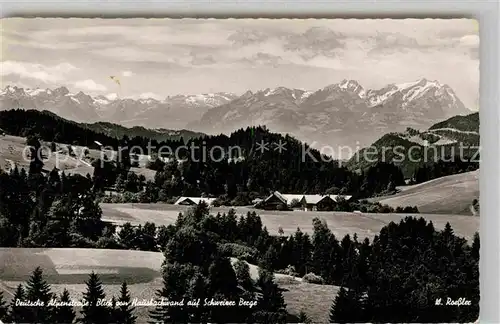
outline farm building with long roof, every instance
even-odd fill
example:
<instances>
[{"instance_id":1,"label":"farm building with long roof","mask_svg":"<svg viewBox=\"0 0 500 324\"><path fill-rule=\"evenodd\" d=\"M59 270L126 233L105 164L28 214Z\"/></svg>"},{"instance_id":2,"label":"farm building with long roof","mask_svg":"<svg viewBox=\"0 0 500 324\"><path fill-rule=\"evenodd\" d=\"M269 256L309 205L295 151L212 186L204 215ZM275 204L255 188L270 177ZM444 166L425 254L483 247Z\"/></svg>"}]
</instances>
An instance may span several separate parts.
<instances>
[{"instance_id":1,"label":"farm building with long roof","mask_svg":"<svg viewBox=\"0 0 500 324\"><path fill-rule=\"evenodd\" d=\"M288 208L301 207L305 210L316 210L323 209L330 205L334 204L342 199L348 200L353 196L345 195L330 195L308 194L282 194L276 191L262 201L255 205L256 208L269 209L278 209L286 207Z\"/></svg>"}]
</instances>

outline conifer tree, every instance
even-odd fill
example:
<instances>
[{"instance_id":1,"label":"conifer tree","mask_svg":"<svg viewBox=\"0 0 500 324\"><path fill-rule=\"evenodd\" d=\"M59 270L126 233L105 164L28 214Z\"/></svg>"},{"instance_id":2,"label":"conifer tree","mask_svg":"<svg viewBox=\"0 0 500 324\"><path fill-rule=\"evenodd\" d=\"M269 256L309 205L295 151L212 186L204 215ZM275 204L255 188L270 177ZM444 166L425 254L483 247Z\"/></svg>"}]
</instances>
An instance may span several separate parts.
<instances>
[{"instance_id":1,"label":"conifer tree","mask_svg":"<svg viewBox=\"0 0 500 324\"><path fill-rule=\"evenodd\" d=\"M472 247L471 254L474 259L474 260L479 261L480 251L480 239L478 231L477 233L476 231L473 237Z\"/></svg>"},{"instance_id":2,"label":"conifer tree","mask_svg":"<svg viewBox=\"0 0 500 324\"><path fill-rule=\"evenodd\" d=\"M297 322L303 324L308 324L312 323L311 320L304 311L300 311L299 316L298 314Z\"/></svg>"},{"instance_id":3,"label":"conifer tree","mask_svg":"<svg viewBox=\"0 0 500 324\"><path fill-rule=\"evenodd\" d=\"M3 295L3 291L0 291L0 320L2 321L6 321L7 319L8 311L8 307L5 300L4 299Z\"/></svg>"},{"instance_id":4,"label":"conifer tree","mask_svg":"<svg viewBox=\"0 0 500 324\"><path fill-rule=\"evenodd\" d=\"M105 294L103 289L102 284L97 274L93 272L89 275L89 279L90 280L86 281L87 288L83 295L83 300L85 305L83 306L81 311L82 317L79 321L84 324L107 323L109 316L109 311L108 307L102 305L98 306L99 301L105 298Z\"/></svg>"},{"instance_id":5,"label":"conifer tree","mask_svg":"<svg viewBox=\"0 0 500 324\"><path fill-rule=\"evenodd\" d=\"M156 292L156 299L160 300L164 299L174 301L179 301L183 299L186 288L186 277L189 277L189 273L188 268L176 262L174 263L169 263L165 264L163 274L163 287ZM163 305L159 305L155 307L155 309L151 310L149 316L151 320L151 323L160 323L188 322L189 314L185 311L184 307L170 307Z\"/></svg>"},{"instance_id":6,"label":"conifer tree","mask_svg":"<svg viewBox=\"0 0 500 324\"><path fill-rule=\"evenodd\" d=\"M254 321L260 323L286 323L286 306L283 295L278 286L274 281L274 274L264 269L259 269L259 277L257 283L257 285L261 293L260 297L257 304L257 310L253 315Z\"/></svg>"},{"instance_id":7,"label":"conifer tree","mask_svg":"<svg viewBox=\"0 0 500 324\"><path fill-rule=\"evenodd\" d=\"M74 319L75 321L76 314L72 306L68 305L71 301L69 291L65 288L59 298L58 302L61 304L55 308L54 317L54 323L63 324L73 323Z\"/></svg>"},{"instance_id":8,"label":"conifer tree","mask_svg":"<svg viewBox=\"0 0 500 324\"><path fill-rule=\"evenodd\" d=\"M27 283L26 290L26 300L33 302L39 301L44 304L41 306L25 307L25 310L28 322L32 323L37 322L45 323L52 321L52 316L54 312L54 307L49 307L48 303L52 300L53 296L51 289L48 283L44 280L43 276L43 272L41 268L37 267L33 272Z\"/></svg>"},{"instance_id":9,"label":"conifer tree","mask_svg":"<svg viewBox=\"0 0 500 324\"><path fill-rule=\"evenodd\" d=\"M334 300L330 309L330 314L329 318L331 323L349 323L356 322L353 319L354 315L360 310L353 308L353 302L349 293L344 287L341 287L337 295Z\"/></svg>"},{"instance_id":10,"label":"conifer tree","mask_svg":"<svg viewBox=\"0 0 500 324\"><path fill-rule=\"evenodd\" d=\"M239 297L239 292L237 279L233 268L229 259L225 257L216 257L213 261L208 270L209 290L209 295L216 300L228 300L237 301ZM239 316L243 315L237 307L231 307L225 307L227 308L215 307L211 307L210 312L210 320L217 323L225 321L230 322L240 322Z\"/></svg>"},{"instance_id":11,"label":"conifer tree","mask_svg":"<svg viewBox=\"0 0 500 324\"><path fill-rule=\"evenodd\" d=\"M126 222L122 227L119 233L118 234L118 242L127 248L131 248L133 247L134 235L134 230L132 226L129 222Z\"/></svg>"},{"instance_id":12,"label":"conifer tree","mask_svg":"<svg viewBox=\"0 0 500 324\"><path fill-rule=\"evenodd\" d=\"M238 259L238 260L234 265L234 269L238 283L242 288L248 291L249 291L253 290L253 286L254 286L250 273L250 268L247 262L244 261L240 259Z\"/></svg>"},{"instance_id":13,"label":"conifer tree","mask_svg":"<svg viewBox=\"0 0 500 324\"><path fill-rule=\"evenodd\" d=\"M117 317L118 317L117 301L115 297L113 296L111 300L111 305L109 309L108 320L108 322L114 324L118 323Z\"/></svg>"},{"instance_id":14,"label":"conifer tree","mask_svg":"<svg viewBox=\"0 0 500 324\"><path fill-rule=\"evenodd\" d=\"M30 156L31 160L29 167L29 174L31 175L40 174L44 165L42 158L42 155L41 144L37 137L35 136L28 136L27 141L27 145L31 146L30 151Z\"/></svg>"},{"instance_id":15,"label":"conifer tree","mask_svg":"<svg viewBox=\"0 0 500 324\"><path fill-rule=\"evenodd\" d=\"M312 250L311 261L312 269L307 270L310 272L313 271L314 273L319 275L326 280L329 280L332 275L332 270L340 269L340 267L334 267L333 263L338 256L337 249L339 251L338 242L333 234L332 234L325 221L315 217L313 220L313 228L314 232L312 238L313 249Z\"/></svg>"},{"instance_id":16,"label":"conifer tree","mask_svg":"<svg viewBox=\"0 0 500 324\"><path fill-rule=\"evenodd\" d=\"M260 267L269 271L274 271L275 264L277 259L278 259L278 253L276 249L273 245L270 245L269 247L262 258L259 264Z\"/></svg>"},{"instance_id":17,"label":"conifer tree","mask_svg":"<svg viewBox=\"0 0 500 324\"><path fill-rule=\"evenodd\" d=\"M115 316L116 324L131 324L135 323L137 318L134 314L135 308L131 306L131 296L126 283L127 282L123 282L121 288L120 292L120 296L118 300L119 304L116 310Z\"/></svg>"},{"instance_id":18,"label":"conifer tree","mask_svg":"<svg viewBox=\"0 0 500 324\"><path fill-rule=\"evenodd\" d=\"M25 307L19 305L15 305L17 300L21 301L25 301L26 300L26 296L25 291L22 285L20 284L19 284L15 292L12 300L10 305L10 309L7 319L8 317L8 322L19 323L27 323L30 321L29 320L26 316Z\"/></svg>"},{"instance_id":19,"label":"conifer tree","mask_svg":"<svg viewBox=\"0 0 500 324\"><path fill-rule=\"evenodd\" d=\"M189 322L196 323L203 323L207 321L209 316L209 310L204 305L204 300L207 295L207 289L208 287L206 279L201 272L196 272L192 278L189 284L188 295L191 300L200 300L199 305L190 307L188 309L190 315Z\"/></svg>"}]
</instances>

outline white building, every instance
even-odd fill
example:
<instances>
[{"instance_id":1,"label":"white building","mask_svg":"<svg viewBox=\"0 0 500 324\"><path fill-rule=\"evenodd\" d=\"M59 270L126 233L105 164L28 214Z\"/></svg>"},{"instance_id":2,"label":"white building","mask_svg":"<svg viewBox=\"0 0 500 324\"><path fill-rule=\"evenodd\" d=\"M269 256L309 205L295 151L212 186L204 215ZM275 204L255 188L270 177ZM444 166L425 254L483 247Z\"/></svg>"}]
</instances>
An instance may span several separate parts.
<instances>
[{"instance_id":1,"label":"white building","mask_svg":"<svg viewBox=\"0 0 500 324\"><path fill-rule=\"evenodd\" d=\"M280 205L285 205L289 207L300 207L306 210L317 210L319 205L332 203L333 204L339 201L341 199L348 200L353 196L345 195L321 195L317 194L313 195L309 194L282 194L275 190L272 194L257 205L255 206L258 207L269 208L274 209L275 206ZM292 206L292 202L296 202L299 206Z\"/></svg>"}]
</instances>

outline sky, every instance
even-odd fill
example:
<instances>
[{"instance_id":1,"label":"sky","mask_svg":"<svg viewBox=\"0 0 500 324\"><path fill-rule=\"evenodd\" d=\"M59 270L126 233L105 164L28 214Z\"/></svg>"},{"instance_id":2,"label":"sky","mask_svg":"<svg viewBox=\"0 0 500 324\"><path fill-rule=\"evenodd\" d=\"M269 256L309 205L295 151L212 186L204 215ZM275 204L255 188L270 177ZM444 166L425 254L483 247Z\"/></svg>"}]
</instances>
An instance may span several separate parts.
<instances>
[{"instance_id":1,"label":"sky","mask_svg":"<svg viewBox=\"0 0 500 324\"><path fill-rule=\"evenodd\" d=\"M345 79L357 80L365 89L379 89L391 83L403 83L425 78L449 85L469 109L477 111L479 92L479 35L476 21L469 19L209 19L155 19L8 18L0 20L1 88L11 84L26 88L51 88L65 86L73 92L82 91L91 95L104 95L117 94L122 97L150 97L160 99L173 95L224 92L242 93L281 86L310 90L316 90ZM120 87L109 76L120 78Z\"/></svg>"}]
</instances>

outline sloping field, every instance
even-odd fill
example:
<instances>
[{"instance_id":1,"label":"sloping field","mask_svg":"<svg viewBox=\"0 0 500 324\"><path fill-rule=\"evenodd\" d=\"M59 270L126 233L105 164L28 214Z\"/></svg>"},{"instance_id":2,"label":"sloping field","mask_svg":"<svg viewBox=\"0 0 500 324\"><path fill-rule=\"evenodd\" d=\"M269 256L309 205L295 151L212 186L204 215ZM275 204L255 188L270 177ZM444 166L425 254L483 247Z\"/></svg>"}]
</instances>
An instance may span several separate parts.
<instances>
[{"instance_id":1,"label":"sloping field","mask_svg":"<svg viewBox=\"0 0 500 324\"><path fill-rule=\"evenodd\" d=\"M420 212L425 213L473 215L470 209L473 199L479 199L479 170L475 171L438 178L427 182L415 185L402 187L400 192L393 196L383 197L376 199L381 203L394 207L401 206L417 206Z\"/></svg>"},{"instance_id":2,"label":"sloping field","mask_svg":"<svg viewBox=\"0 0 500 324\"><path fill-rule=\"evenodd\" d=\"M83 153L84 147L80 146L71 146L76 156L72 157L67 154L67 149L68 145L64 144L57 144L58 152L54 152L50 155L48 148L50 143L41 143L45 148L43 152L44 171L50 171L55 167L62 171L64 170L66 174L79 174L85 176L88 174L92 175L94 170L90 163L95 160L101 157L101 151L97 150L89 150L86 158ZM16 165L20 168L29 168L29 151L26 145L26 138L14 136L6 135L0 137L0 169L9 170ZM147 160L144 156L140 162L140 168L132 168L130 169L138 175L144 175L147 180L154 180L156 171L144 168ZM110 158L117 152L106 151L108 158Z\"/></svg>"},{"instance_id":3,"label":"sloping field","mask_svg":"<svg viewBox=\"0 0 500 324\"><path fill-rule=\"evenodd\" d=\"M380 229L392 221L397 222L410 214L382 214L335 212L289 211L271 211L257 210L246 207L235 207L237 215L245 214L250 211L256 211L260 218L271 234L277 235L280 226L286 235L294 233L298 227L304 232L312 233L312 221L316 216L326 221L329 227L336 236L341 238L347 234L357 233L359 238L369 237L370 238L379 233ZM153 222L157 225L166 225L173 224L177 218L179 212L184 212L190 207L166 204L100 204L103 211L103 219L120 224L127 222L137 225L147 222ZM422 213L409 216L424 217L427 221L432 221L437 229L442 229L448 221L457 234L470 239L475 232L479 230L479 217L474 217L459 215L429 214ZM226 207L214 208L210 209L212 213L222 212L228 212L230 208Z\"/></svg>"},{"instance_id":4,"label":"sloping field","mask_svg":"<svg viewBox=\"0 0 500 324\"><path fill-rule=\"evenodd\" d=\"M26 145L26 138L7 135L5 136L0 136L0 169L9 170L16 164L19 168L28 168L30 163L29 158L29 151ZM77 158L71 157L63 152L68 146L63 144L58 145L58 149L62 150L59 152L53 152L50 154L46 143L42 154L44 165L43 169L49 171L55 167L68 173L78 173L84 175L93 173L93 168L89 164L90 161L81 160ZM83 156L80 151L82 147L74 147L76 156Z\"/></svg>"},{"instance_id":5,"label":"sloping field","mask_svg":"<svg viewBox=\"0 0 500 324\"><path fill-rule=\"evenodd\" d=\"M105 286L105 291L108 298L119 295L120 285L125 280L129 285L132 297L141 300L149 300L155 297L156 290L162 287L160 270L164 257L162 253L124 250L82 249L4 248L0 248L0 289L4 291L5 298L10 299L17 285L25 282L33 270L38 266L42 267L46 279L51 285L53 292L61 293L64 288L68 289L73 300L80 300L86 288L84 283L88 278L88 274L92 271L98 273ZM328 322L328 311L332 301L338 290L336 286L326 286L304 283L300 279L276 273L276 279L282 289L289 311L296 316L302 309L316 322ZM135 307L139 323L147 323L149 307ZM250 264L250 274L255 280L259 274L256 266Z\"/></svg>"}]
</instances>

